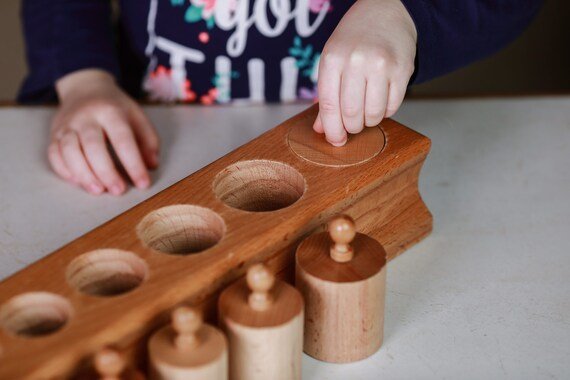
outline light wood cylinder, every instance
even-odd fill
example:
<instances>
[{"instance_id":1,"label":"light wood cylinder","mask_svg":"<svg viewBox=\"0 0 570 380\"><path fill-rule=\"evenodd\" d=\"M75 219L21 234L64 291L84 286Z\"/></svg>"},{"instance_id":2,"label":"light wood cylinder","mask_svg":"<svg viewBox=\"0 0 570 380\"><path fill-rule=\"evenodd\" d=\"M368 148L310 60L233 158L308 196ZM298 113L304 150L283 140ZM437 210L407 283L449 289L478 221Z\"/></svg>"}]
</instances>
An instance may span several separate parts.
<instances>
[{"instance_id":1,"label":"light wood cylinder","mask_svg":"<svg viewBox=\"0 0 570 380\"><path fill-rule=\"evenodd\" d=\"M228 337L230 357L230 380L296 380L301 379L301 363L303 340L303 300L298 290L282 281L276 280L265 296L251 292L247 279L241 279L224 290L219 299L219 320ZM252 273L250 268L248 276Z\"/></svg>"},{"instance_id":2,"label":"light wood cylinder","mask_svg":"<svg viewBox=\"0 0 570 380\"><path fill-rule=\"evenodd\" d=\"M174 323L163 327L153 334L149 341L148 346L150 367L150 379L157 380L228 380L228 347L226 339L222 332L212 325L200 323L195 327L190 329L190 333L185 336L181 336L179 327ZM179 320L194 318L190 315L178 315Z\"/></svg>"},{"instance_id":3,"label":"light wood cylinder","mask_svg":"<svg viewBox=\"0 0 570 380\"><path fill-rule=\"evenodd\" d=\"M118 351L109 347L105 347L96 353L93 359L93 363L96 374L95 378L99 380L144 380L145 376L139 371L133 368L129 368L123 355Z\"/></svg>"},{"instance_id":4,"label":"light wood cylinder","mask_svg":"<svg viewBox=\"0 0 570 380\"><path fill-rule=\"evenodd\" d=\"M307 237L299 246L296 253L296 285L304 297L305 305L304 352L321 361L343 363L361 360L375 353L382 344L383 336L386 272L386 252L376 240L359 233L355 234L351 245L353 257L343 262L335 261L331 256L334 244L327 231Z\"/></svg>"}]
</instances>

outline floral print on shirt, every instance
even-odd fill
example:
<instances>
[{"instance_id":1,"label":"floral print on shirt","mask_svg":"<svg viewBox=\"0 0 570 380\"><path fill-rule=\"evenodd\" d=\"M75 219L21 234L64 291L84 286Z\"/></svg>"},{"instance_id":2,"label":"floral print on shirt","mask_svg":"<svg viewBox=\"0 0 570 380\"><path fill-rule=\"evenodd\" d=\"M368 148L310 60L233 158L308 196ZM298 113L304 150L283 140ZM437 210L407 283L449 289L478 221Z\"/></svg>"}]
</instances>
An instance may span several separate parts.
<instances>
[{"instance_id":1,"label":"floral print on shirt","mask_svg":"<svg viewBox=\"0 0 570 380\"><path fill-rule=\"evenodd\" d=\"M328 37L352 1L340 2L333 9L332 0L203 0L169 0L170 11L158 0L148 0L152 3L149 15L149 41L146 53L150 63L143 87L150 99L168 102L199 102L203 104L227 103L239 100L240 102L287 101L298 99L315 101L317 97L318 68L321 50ZM161 14L169 17L177 11L181 21L190 28L179 38L160 34L175 20L160 19ZM208 83L204 79L205 74L212 80ZM280 76L280 82L276 82L275 76Z\"/></svg>"}]
</instances>

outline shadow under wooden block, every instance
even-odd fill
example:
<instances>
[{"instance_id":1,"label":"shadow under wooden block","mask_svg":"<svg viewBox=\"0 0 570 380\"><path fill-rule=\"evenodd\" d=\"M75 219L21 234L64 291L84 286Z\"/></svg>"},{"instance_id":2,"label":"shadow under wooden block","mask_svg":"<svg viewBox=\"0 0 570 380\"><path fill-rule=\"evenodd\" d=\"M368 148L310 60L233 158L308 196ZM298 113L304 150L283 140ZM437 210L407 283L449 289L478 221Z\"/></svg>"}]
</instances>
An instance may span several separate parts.
<instances>
[{"instance_id":1,"label":"shadow under wooden block","mask_svg":"<svg viewBox=\"0 0 570 380\"><path fill-rule=\"evenodd\" d=\"M142 363L148 335L167 321L172 308L182 303L198 306L213 320L215 300L220 290L242 275L250 264L263 261L282 278L291 278L295 248L302 238L319 229L335 214L346 213L355 218L357 229L378 239L392 258L431 232L432 218L418 193L418 175L431 146L429 139L391 120L384 120L381 125L351 138L345 148L334 149L310 130L317 113L316 105L264 134L12 276L0 283L0 378L60 378L76 374L90 365L93 354L106 345L125 351L130 360ZM309 159L291 149L291 132L312 137L305 143L313 153ZM332 158L336 164L324 165L314 161ZM350 152L353 148L358 152L356 161Z\"/></svg>"}]
</instances>

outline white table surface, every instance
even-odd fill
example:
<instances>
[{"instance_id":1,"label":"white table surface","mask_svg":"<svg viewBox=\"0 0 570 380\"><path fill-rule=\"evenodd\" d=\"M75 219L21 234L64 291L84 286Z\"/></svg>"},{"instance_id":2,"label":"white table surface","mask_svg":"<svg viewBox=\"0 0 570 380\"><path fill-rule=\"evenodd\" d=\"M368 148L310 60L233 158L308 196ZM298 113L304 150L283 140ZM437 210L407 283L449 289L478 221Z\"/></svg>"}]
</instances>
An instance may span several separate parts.
<instances>
[{"instance_id":1,"label":"white table surface","mask_svg":"<svg viewBox=\"0 0 570 380\"><path fill-rule=\"evenodd\" d=\"M570 379L570 96L510 99L408 101L395 118L432 138L433 146L421 176L421 191L435 218L434 234L389 264L384 346L378 353L359 363L340 365L322 363L305 356L303 362L303 379ZM50 108L0 108L0 279L7 276L198 169L304 108L304 105L230 108L170 107L148 107L147 111L159 129L163 142L162 167L154 174L155 184L147 191L132 190L122 197L88 195L59 181L48 170L44 154Z\"/></svg>"}]
</instances>

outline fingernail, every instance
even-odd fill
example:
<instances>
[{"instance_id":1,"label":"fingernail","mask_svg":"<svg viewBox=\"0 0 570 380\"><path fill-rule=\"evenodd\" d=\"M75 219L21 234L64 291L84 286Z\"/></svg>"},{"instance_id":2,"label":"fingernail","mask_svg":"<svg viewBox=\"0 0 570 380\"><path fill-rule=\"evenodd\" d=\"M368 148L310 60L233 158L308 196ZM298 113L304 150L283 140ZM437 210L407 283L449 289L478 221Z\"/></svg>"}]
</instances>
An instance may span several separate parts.
<instances>
[{"instance_id":1,"label":"fingernail","mask_svg":"<svg viewBox=\"0 0 570 380\"><path fill-rule=\"evenodd\" d=\"M111 186L110 191L112 195L118 195L122 194L123 190L123 186L116 184Z\"/></svg>"},{"instance_id":2,"label":"fingernail","mask_svg":"<svg viewBox=\"0 0 570 380\"><path fill-rule=\"evenodd\" d=\"M97 195L101 194L104 190L100 185L96 184L93 184L89 185L89 192L91 192L93 194Z\"/></svg>"},{"instance_id":3,"label":"fingernail","mask_svg":"<svg viewBox=\"0 0 570 380\"><path fill-rule=\"evenodd\" d=\"M147 178L143 178L139 180L138 180L136 185L137 185L138 188L144 189L148 188L150 184L150 180Z\"/></svg>"},{"instance_id":4,"label":"fingernail","mask_svg":"<svg viewBox=\"0 0 570 380\"><path fill-rule=\"evenodd\" d=\"M329 140L327 140L330 144L334 145L332 146L340 147L345 145L347 141L347 138L346 138L340 142L333 142Z\"/></svg>"}]
</instances>

